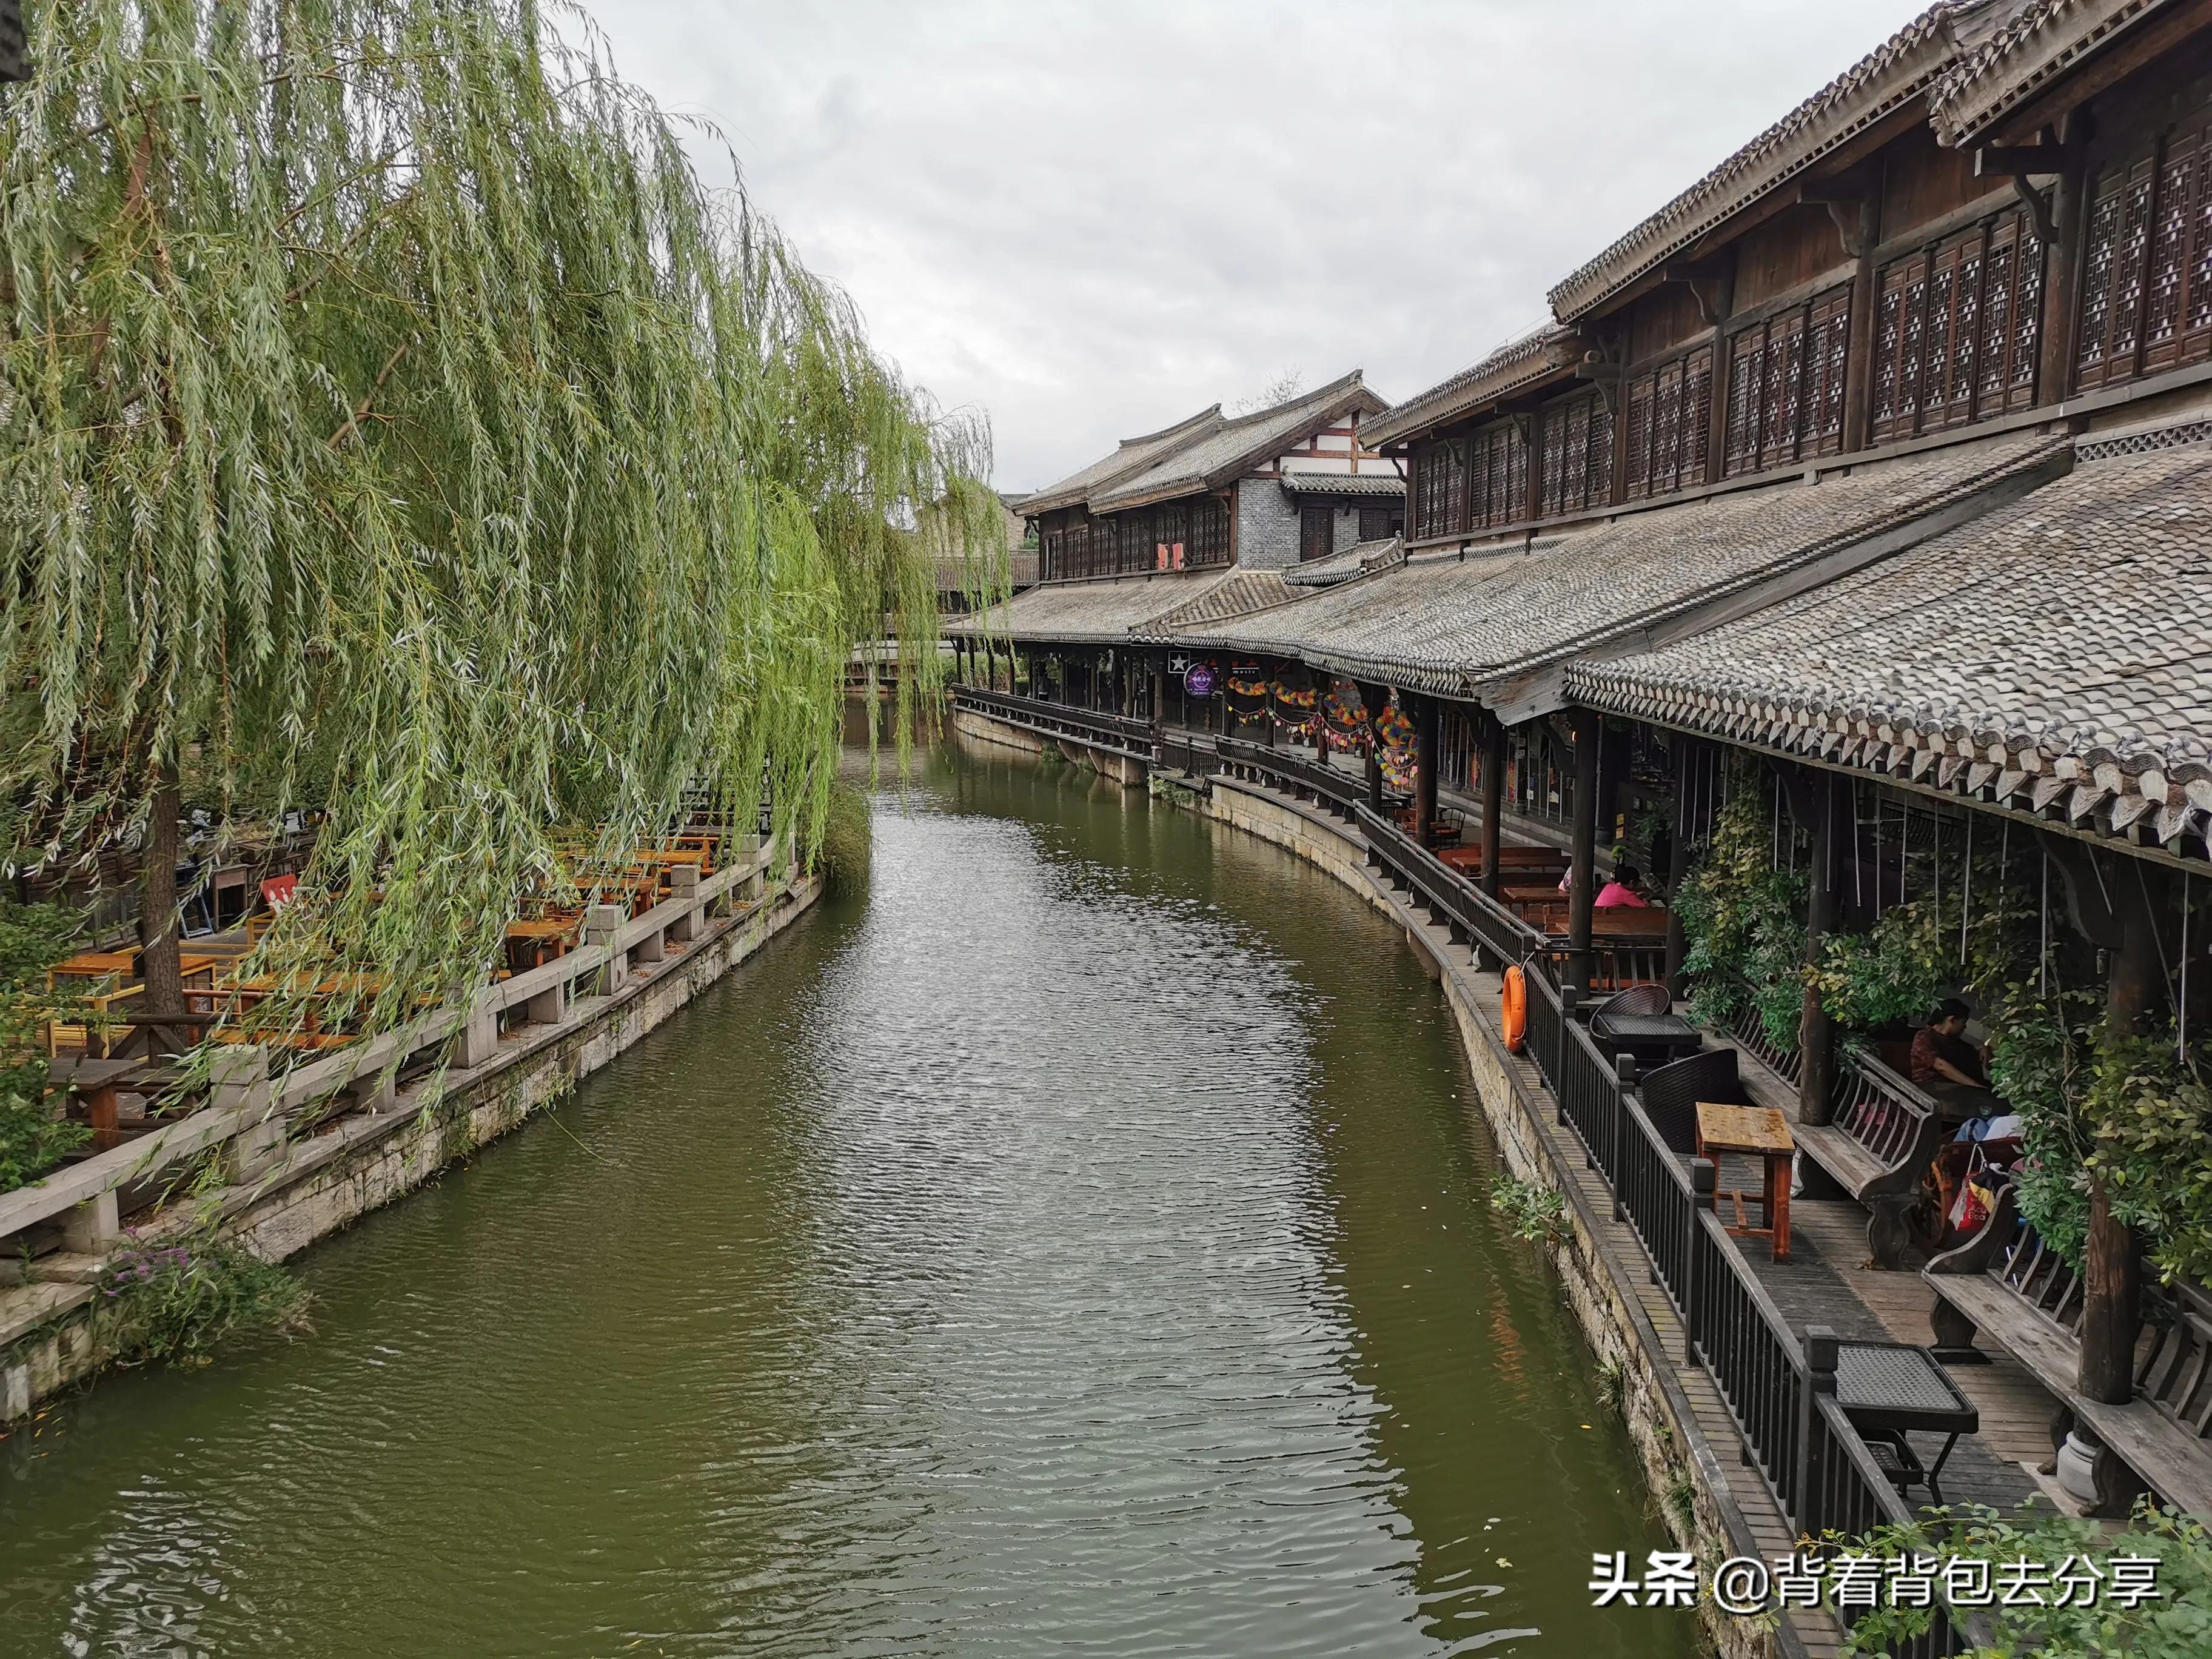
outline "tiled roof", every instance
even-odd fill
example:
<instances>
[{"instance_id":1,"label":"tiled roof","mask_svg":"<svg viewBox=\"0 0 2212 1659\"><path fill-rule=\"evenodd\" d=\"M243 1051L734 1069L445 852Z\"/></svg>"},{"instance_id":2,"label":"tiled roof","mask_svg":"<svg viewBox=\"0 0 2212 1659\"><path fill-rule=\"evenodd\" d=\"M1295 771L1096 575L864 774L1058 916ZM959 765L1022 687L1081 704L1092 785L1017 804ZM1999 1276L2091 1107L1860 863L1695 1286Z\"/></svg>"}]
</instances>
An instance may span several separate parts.
<instances>
[{"instance_id":1,"label":"tiled roof","mask_svg":"<svg viewBox=\"0 0 2212 1659\"><path fill-rule=\"evenodd\" d=\"M2124 31L2170 5L2169 0L2016 0L2014 11L1971 44L1962 37L1960 54L1931 94L1931 115L1938 136L1947 145L1960 146Z\"/></svg>"},{"instance_id":2,"label":"tiled roof","mask_svg":"<svg viewBox=\"0 0 2212 1659\"><path fill-rule=\"evenodd\" d=\"M1356 474L1313 471L1285 471L1279 479L1284 489L1297 494L1395 498L1404 495L1405 480L1395 472L1382 471Z\"/></svg>"},{"instance_id":3,"label":"tiled roof","mask_svg":"<svg viewBox=\"0 0 2212 1659\"><path fill-rule=\"evenodd\" d=\"M1093 512L1104 513L1213 488L1346 412L1382 410L1385 401L1364 387L1360 371L1355 370L1334 382L1272 407L1237 417L1221 420L1191 441L1172 445L1141 471L1122 474L1093 486L1088 497Z\"/></svg>"},{"instance_id":4,"label":"tiled roof","mask_svg":"<svg viewBox=\"0 0 2212 1659\"><path fill-rule=\"evenodd\" d=\"M1808 485L1800 480L1624 516L1551 547L1420 560L1239 622L1179 634L1187 642L1298 657L1338 672L1445 695L1492 694L1503 683L1587 653L1628 648L1660 632L1709 625L1732 605L1759 605L1856 558L1870 557L2034 484L2066 465L2070 441L2033 434L1880 463Z\"/></svg>"},{"instance_id":5,"label":"tiled roof","mask_svg":"<svg viewBox=\"0 0 2212 1659\"><path fill-rule=\"evenodd\" d=\"M1939 0L1868 56L1549 291L1553 315L1565 324L1586 314L1747 205L1796 175L1923 93L1953 58L1953 28L1997 6L2009 9L2021 0Z\"/></svg>"},{"instance_id":6,"label":"tiled roof","mask_svg":"<svg viewBox=\"0 0 2212 1659\"><path fill-rule=\"evenodd\" d=\"M1212 583L1172 608L1154 616L1131 630L1141 637L1171 638L1175 628L1224 621L1288 602L1300 596L1285 582L1283 573L1275 570L1234 568L1224 580Z\"/></svg>"},{"instance_id":7,"label":"tiled roof","mask_svg":"<svg viewBox=\"0 0 2212 1659\"><path fill-rule=\"evenodd\" d=\"M1153 433L1121 441L1116 451L1012 504L1027 516L1085 501L1092 489L1105 487L1162 460L1173 451L1209 435L1224 423L1218 403L1175 425Z\"/></svg>"},{"instance_id":8,"label":"tiled roof","mask_svg":"<svg viewBox=\"0 0 2212 1659\"><path fill-rule=\"evenodd\" d=\"M1127 644L1132 630L1170 614L1212 618L1230 617L1254 604L1268 603L1289 594L1278 578L1270 585L1249 580L1273 574L1230 568L1217 571L1131 576L1115 580L1045 583L982 613L946 621L943 631L947 636L1008 638L1019 641L1106 645Z\"/></svg>"},{"instance_id":9,"label":"tiled roof","mask_svg":"<svg viewBox=\"0 0 2212 1659\"><path fill-rule=\"evenodd\" d=\"M1798 599L1657 651L1571 667L1568 684L1579 702L1883 772L2075 823L2169 842L2212 816L2212 444L2089 459L2106 446L2084 442L2081 464L2069 476L1963 527Z\"/></svg>"},{"instance_id":10,"label":"tiled roof","mask_svg":"<svg viewBox=\"0 0 2212 1659\"><path fill-rule=\"evenodd\" d=\"M1395 441L1453 418L1472 407L1539 379L1556 367L1550 349L1571 338L1571 331L1547 321L1503 344L1474 364L1431 388L1390 409L1361 431L1362 441L1372 447Z\"/></svg>"},{"instance_id":11,"label":"tiled roof","mask_svg":"<svg viewBox=\"0 0 2212 1659\"><path fill-rule=\"evenodd\" d=\"M1370 574L1404 562L1405 551L1401 537L1361 542L1334 556L1283 568L1282 580L1297 588L1317 588L1335 586L1361 575Z\"/></svg>"}]
</instances>

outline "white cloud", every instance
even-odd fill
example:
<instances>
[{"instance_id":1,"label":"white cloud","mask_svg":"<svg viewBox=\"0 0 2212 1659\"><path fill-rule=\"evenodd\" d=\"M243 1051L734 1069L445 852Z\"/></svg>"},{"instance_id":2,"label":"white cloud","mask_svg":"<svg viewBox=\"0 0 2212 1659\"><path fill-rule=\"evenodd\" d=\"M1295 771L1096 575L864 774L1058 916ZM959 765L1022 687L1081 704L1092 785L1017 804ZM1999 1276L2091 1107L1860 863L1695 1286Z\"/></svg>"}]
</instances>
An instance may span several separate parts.
<instances>
[{"instance_id":1,"label":"white cloud","mask_svg":"<svg viewBox=\"0 0 2212 1659\"><path fill-rule=\"evenodd\" d=\"M1909 0L1401 0L1382 3L1009 4L987 0L699 4L698 0L599 0L594 8L622 71L672 109L715 120L738 150L756 201L787 229L811 265L850 290L879 346L946 403L981 404L993 416L1001 488L1032 488L1083 465L1121 437L1253 392L1295 366L1315 385L1358 364L1382 395L1401 399L1438 380L1542 316L1545 289L1874 46L1921 8Z\"/></svg>"}]
</instances>

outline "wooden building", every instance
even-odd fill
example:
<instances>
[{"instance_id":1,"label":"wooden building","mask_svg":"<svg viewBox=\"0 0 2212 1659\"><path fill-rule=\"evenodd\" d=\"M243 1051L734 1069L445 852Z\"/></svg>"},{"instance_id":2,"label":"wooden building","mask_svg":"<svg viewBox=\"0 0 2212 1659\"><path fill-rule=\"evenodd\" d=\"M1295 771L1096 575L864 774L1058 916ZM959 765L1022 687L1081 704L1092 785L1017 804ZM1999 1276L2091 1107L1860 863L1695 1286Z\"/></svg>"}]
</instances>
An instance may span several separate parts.
<instances>
[{"instance_id":1,"label":"wooden building","mask_svg":"<svg viewBox=\"0 0 2212 1659\"><path fill-rule=\"evenodd\" d=\"M1340 704L1412 732L1415 781L1404 821L1425 841L1453 794L1480 828L1483 902L1497 904L1504 841L1550 842L1571 855L1570 901L1537 895L1568 991L1598 980L1591 898L1613 845L1643 816L1666 823L1661 895L1715 837L1729 777L1771 815L1772 859L1805 883L1808 961L1951 869L1963 943L1978 847L2034 860L2041 883L2038 973L2094 974L2104 1031L2165 1041L2185 1064L2212 1014L2206 925L2190 922L2212 834L2212 0L1947 0L1921 16L1550 290L1551 320L1416 397L1358 421L1355 453L1403 466L1403 538L1314 534L1310 559L1253 561L1267 582L1207 606L1092 603L1085 642L1169 684L1177 662L1335 689ZM2208 1419L2139 1366L2142 1249L2095 1177L2079 1284L2036 1316L2061 1333L2036 1352L2113 1495L2130 1467L2164 1493L2212 1508ZM1152 498L1136 481L1171 477L1223 503L1205 556L1218 568L1237 558L1230 507L1262 470L1255 453L1206 473L1155 454L1211 443L1212 410L1030 500L1045 528L1047 577L1099 556L1069 537ZM1808 990L1786 1043L1742 1032L1746 1065L1767 1068L1813 1145L1839 1120L1839 1057L1822 994ZM2212 1294L2184 1285L2165 1305L2163 1329L2212 1328ZM1156 696L1154 721L1218 727ZM1653 976L1679 979L1680 927ZM1888 1109L1920 1111L1901 1084Z\"/></svg>"}]
</instances>

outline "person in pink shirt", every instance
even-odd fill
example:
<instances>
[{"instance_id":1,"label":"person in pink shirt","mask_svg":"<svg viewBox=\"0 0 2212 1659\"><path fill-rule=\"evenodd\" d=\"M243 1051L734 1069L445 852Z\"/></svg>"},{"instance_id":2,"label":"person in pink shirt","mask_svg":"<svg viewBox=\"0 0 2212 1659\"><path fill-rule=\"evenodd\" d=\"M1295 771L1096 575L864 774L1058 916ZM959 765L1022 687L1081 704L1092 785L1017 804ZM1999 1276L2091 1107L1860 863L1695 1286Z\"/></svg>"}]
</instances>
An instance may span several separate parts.
<instances>
[{"instance_id":1,"label":"person in pink shirt","mask_svg":"<svg viewBox=\"0 0 2212 1659\"><path fill-rule=\"evenodd\" d=\"M1613 878L1601 888L1593 902L1595 908L1649 908L1648 903L1635 890L1641 875L1634 866L1626 863L1616 864Z\"/></svg>"}]
</instances>

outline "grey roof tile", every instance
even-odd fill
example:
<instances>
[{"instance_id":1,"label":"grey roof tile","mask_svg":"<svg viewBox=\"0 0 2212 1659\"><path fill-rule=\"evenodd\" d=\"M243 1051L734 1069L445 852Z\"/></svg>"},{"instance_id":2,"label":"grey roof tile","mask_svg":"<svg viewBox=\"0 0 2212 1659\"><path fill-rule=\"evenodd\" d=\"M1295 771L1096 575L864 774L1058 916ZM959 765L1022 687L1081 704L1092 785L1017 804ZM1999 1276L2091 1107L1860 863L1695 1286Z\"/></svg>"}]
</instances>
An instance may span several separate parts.
<instances>
[{"instance_id":1,"label":"grey roof tile","mask_svg":"<svg viewBox=\"0 0 2212 1659\"><path fill-rule=\"evenodd\" d=\"M1240 471L1255 459L1273 454L1328 418L1351 410L1382 410L1385 402L1364 386L1360 371L1354 370L1334 382L1264 410L1219 422L1189 442L1175 444L1143 471L1122 475L1093 488L1088 498L1093 512L1103 513L1192 493L1216 484L1223 473Z\"/></svg>"},{"instance_id":2,"label":"grey roof tile","mask_svg":"<svg viewBox=\"0 0 2212 1659\"><path fill-rule=\"evenodd\" d=\"M948 620L943 630L948 637L988 637L1048 643L1115 645L1129 643L1132 631L1173 615L1197 621L1223 619L1263 604L1279 603L1292 595L1275 573L1230 568L1213 571L1135 575L1109 580L1046 583L980 614Z\"/></svg>"},{"instance_id":3,"label":"grey roof tile","mask_svg":"<svg viewBox=\"0 0 2212 1659\"><path fill-rule=\"evenodd\" d=\"M2021 488L2063 464L2070 441L2032 434L1864 465L1814 484L1791 482L1624 516L1553 544L1417 560L1221 627L1179 630L1185 642L1291 656L1347 674L1452 696L1623 642L1663 624L1686 625L1696 614L1905 526L1959 507L1989 491Z\"/></svg>"},{"instance_id":4,"label":"grey roof tile","mask_svg":"<svg viewBox=\"0 0 2212 1659\"><path fill-rule=\"evenodd\" d=\"M1664 648L1571 666L1567 684L1577 700L1647 718L1738 737L1754 734L1831 760L1884 760L1898 744L1912 754L1998 766L2026 800L2041 779L2082 784L2066 811L2110 810L2132 795L2154 795L2166 840L2212 812L2212 447L2201 443L2082 463L2069 475L1972 523L1797 599Z\"/></svg>"}]
</instances>

